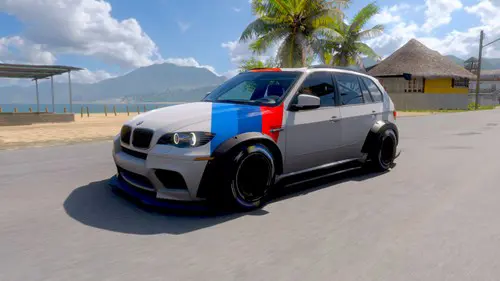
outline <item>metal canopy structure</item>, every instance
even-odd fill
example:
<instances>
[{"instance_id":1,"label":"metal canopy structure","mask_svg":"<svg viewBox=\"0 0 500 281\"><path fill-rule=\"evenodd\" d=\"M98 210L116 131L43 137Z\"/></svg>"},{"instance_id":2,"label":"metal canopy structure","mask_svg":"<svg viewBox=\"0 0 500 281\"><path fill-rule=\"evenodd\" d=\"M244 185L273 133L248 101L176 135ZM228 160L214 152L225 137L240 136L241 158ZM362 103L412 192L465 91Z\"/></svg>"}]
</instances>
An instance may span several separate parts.
<instances>
[{"instance_id":1,"label":"metal canopy structure","mask_svg":"<svg viewBox=\"0 0 500 281\"><path fill-rule=\"evenodd\" d=\"M54 94L53 80L53 76L68 73L69 93L70 108L70 112L73 112L72 107L72 94L71 75L71 71L78 71L83 69L69 66L49 65L34 65L12 64L0 64L0 78L17 78L34 79L36 86L37 112L40 112L39 94L38 85L38 80L50 78L51 80L52 108L52 112L55 113Z\"/></svg>"}]
</instances>

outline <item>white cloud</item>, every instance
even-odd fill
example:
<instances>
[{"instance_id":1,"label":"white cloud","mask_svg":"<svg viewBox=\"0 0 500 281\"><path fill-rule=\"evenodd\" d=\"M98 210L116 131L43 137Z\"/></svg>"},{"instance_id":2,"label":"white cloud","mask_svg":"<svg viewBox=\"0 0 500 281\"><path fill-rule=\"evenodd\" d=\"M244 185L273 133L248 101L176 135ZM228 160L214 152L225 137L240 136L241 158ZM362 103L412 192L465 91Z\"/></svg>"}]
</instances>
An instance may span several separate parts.
<instances>
[{"instance_id":1,"label":"white cloud","mask_svg":"<svg viewBox=\"0 0 500 281\"><path fill-rule=\"evenodd\" d=\"M98 70L94 72L91 71L87 69L82 69L84 70L72 72L71 74L72 82L79 83L94 83L107 79L109 79L117 76L112 74L111 74L103 70Z\"/></svg>"},{"instance_id":2,"label":"white cloud","mask_svg":"<svg viewBox=\"0 0 500 281\"><path fill-rule=\"evenodd\" d=\"M9 63L18 63L41 64L53 64L56 60L55 56L50 52L43 49L42 45L33 43L26 40L21 37L17 36L11 36L9 37L4 37L0 38L0 60Z\"/></svg>"},{"instance_id":3,"label":"white cloud","mask_svg":"<svg viewBox=\"0 0 500 281\"><path fill-rule=\"evenodd\" d=\"M386 7L385 7L381 10L382 11L374 16L373 15L372 21L376 24L387 24L395 22L399 22L401 21L401 17L398 15L392 15L393 11L391 11L392 8L390 9Z\"/></svg>"},{"instance_id":4,"label":"white cloud","mask_svg":"<svg viewBox=\"0 0 500 281\"><path fill-rule=\"evenodd\" d=\"M426 0L426 6L427 10L425 10L426 20L421 29L426 32L430 32L434 29L442 25L445 25L450 23L452 19L451 14L455 11L461 9L463 6L460 0Z\"/></svg>"},{"instance_id":5,"label":"white cloud","mask_svg":"<svg viewBox=\"0 0 500 281\"><path fill-rule=\"evenodd\" d=\"M239 8L234 7L232 8L233 10L234 11L238 13L241 11L241 8Z\"/></svg>"},{"instance_id":6,"label":"white cloud","mask_svg":"<svg viewBox=\"0 0 500 281\"><path fill-rule=\"evenodd\" d=\"M375 24L381 24L385 25L393 23L401 22L402 21L402 17L401 16L410 10L412 6L406 3L400 3L390 7L386 6L382 7L381 11L372 18L372 22Z\"/></svg>"},{"instance_id":7,"label":"white cloud","mask_svg":"<svg viewBox=\"0 0 500 281\"><path fill-rule=\"evenodd\" d=\"M394 5L387 10L392 13L400 12L403 11L408 10L412 7L409 4L405 3L402 3Z\"/></svg>"},{"instance_id":8,"label":"white cloud","mask_svg":"<svg viewBox=\"0 0 500 281\"><path fill-rule=\"evenodd\" d=\"M223 42L220 46L228 50L230 59L233 64L239 66L242 61L254 57L261 60L266 60L270 58L270 57L274 57L277 53L277 48L280 44L279 42L273 47L269 49L266 53L262 54L256 55L249 49L250 42L239 42L239 40Z\"/></svg>"},{"instance_id":9,"label":"white cloud","mask_svg":"<svg viewBox=\"0 0 500 281\"><path fill-rule=\"evenodd\" d=\"M389 55L404 44L411 39L416 37L416 33L420 28L414 23L399 22L385 33L378 37L369 40L368 39L366 43L372 47L376 53L383 57L385 57Z\"/></svg>"},{"instance_id":10,"label":"white cloud","mask_svg":"<svg viewBox=\"0 0 500 281\"><path fill-rule=\"evenodd\" d=\"M205 68L217 75L221 76L216 72L214 67L209 65L202 65L195 59L191 57L187 58L170 58L163 60L163 62L170 63L180 66L187 66L201 68Z\"/></svg>"},{"instance_id":11,"label":"white cloud","mask_svg":"<svg viewBox=\"0 0 500 281\"><path fill-rule=\"evenodd\" d=\"M239 64L242 61L251 57L252 57L252 52L249 48L249 43L241 43L237 40L233 41L229 41L221 44L222 47L227 49L228 50L231 62L235 64Z\"/></svg>"},{"instance_id":12,"label":"white cloud","mask_svg":"<svg viewBox=\"0 0 500 281\"><path fill-rule=\"evenodd\" d=\"M222 74L222 76L226 77L227 78L231 78L237 75L240 71L239 69L234 69L230 70Z\"/></svg>"},{"instance_id":13,"label":"white cloud","mask_svg":"<svg viewBox=\"0 0 500 281\"><path fill-rule=\"evenodd\" d=\"M464 8L464 10L472 16L476 16L482 21L480 25L471 27L463 30L454 30L442 37L420 36L422 30L414 23L399 22L394 27L378 38L372 39L366 42L377 52L383 56L389 55L412 38L415 38L430 48L439 52L444 55L455 55L459 57L466 58L473 56L478 57L479 34L481 30L484 30L486 39L484 43L488 43L500 37L500 21L496 20L496 16L500 14L500 0L480 0L478 3ZM486 57L500 57L500 41L485 48L483 55ZM463 19L468 20L469 18Z\"/></svg>"},{"instance_id":14,"label":"white cloud","mask_svg":"<svg viewBox=\"0 0 500 281\"><path fill-rule=\"evenodd\" d=\"M177 21L178 26L181 32L183 33L187 31L191 26L191 24L189 23L184 22L180 21Z\"/></svg>"},{"instance_id":15,"label":"white cloud","mask_svg":"<svg viewBox=\"0 0 500 281\"><path fill-rule=\"evenodd\" d=\"M156 60L161 59L156 45L153 41L142 29L136 19L130 18L119 21L111 16L111 6L108 2L101 0L0 0L0 10L14 16L25 25L22 41L34 43L35 48L53 54L64 53L94 56L108 62L116 63L124 67L138 67L152 64ZM49 60L49 54L45 53L38 60ZM32 57L36 58L36 50L35 50Z\"/></svg>"}]
</instances>

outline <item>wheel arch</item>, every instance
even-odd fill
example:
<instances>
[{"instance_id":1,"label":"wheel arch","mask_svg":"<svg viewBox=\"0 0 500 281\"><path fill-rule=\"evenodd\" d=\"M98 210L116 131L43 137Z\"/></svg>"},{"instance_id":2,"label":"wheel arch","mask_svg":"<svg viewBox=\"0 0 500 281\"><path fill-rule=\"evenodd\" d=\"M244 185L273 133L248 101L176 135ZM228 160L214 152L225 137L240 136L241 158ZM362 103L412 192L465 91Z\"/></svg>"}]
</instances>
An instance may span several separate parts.
<instances>
[{"instance_id":1,"label":"wheel arch","mask_svg":"<svg viewBox=\"0 0 500 281\"><path fill-rule=\"evenodd\" d=\"M394 123L387 121L377 121L372 127L368 133L362 148L361 152L363 153L367 153L371 151L373 147L373 146L376 142L377 136L382 132L389 129L393 130L396 136L396 142L399 143L399 132L397 127Z\"/></svg>"},{"instance_id":2,"label":"wheel arch","mask_svg":"<svg viewBox=\"0 0 500 281\"><path fill-rule=\"evenodd\" d=\"M244 145L249 145L253 143L260 143L266 146L270 151L274 159L275 169L275 174L281 174L283 171L283 156L278 146L272 138L264 134L256 132L249 132L238 135L226 140L215 149L211 155L212 159L208 162L202 177L197 193L197 197L202 198L207 198L208 195L212 186L217 184L221 172L220 168L222 167L221 162L225 161L227 156L231 154L235 149Z\"/></svg>"}]
</instances>

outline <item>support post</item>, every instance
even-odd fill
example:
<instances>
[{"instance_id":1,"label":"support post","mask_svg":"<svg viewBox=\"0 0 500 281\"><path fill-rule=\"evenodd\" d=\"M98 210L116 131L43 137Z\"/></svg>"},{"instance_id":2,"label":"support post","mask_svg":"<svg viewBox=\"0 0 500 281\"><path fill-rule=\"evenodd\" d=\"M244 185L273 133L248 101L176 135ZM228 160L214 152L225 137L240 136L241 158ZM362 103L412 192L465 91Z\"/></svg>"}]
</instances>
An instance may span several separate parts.
<instances>
[{"instance_id":1,"label":"support post","mask_svg":"<svg viewBox=\"0 0 500 281\"><path fill-rule=\"evenodd\" d=\"M55 98L54 89L53 76L51 76L51 87L52 103L52 112L55 113Z\"/></svg>"},{"instance_id":2,"label":"support post","mask_svg":"<svg viewBox=\"0 0 500 281\"><path fill-rule=\"evenodd\" d=\"M72 90L71 75L71 71L68 71L68 75L69 91L69 98L70 108L70 112L73 112L72 105Z\"/></svg>"},{"instance_id":3,"label":"support post","mask_svg":"<svg viewBox=\"0 0 500 281\"><path fill-rule=\"evenodd\" d=\"M40 113L40 107L39 98L39 94L38 79L35 79L36 87L36 92L37 108L37 113Z\"/></svg>"},{"instance_id":4,"label":"support post","mask_svg":"<svg viewBox=\"0 0 500 281\"><path fill-rule=\"evenodd\" d=\"M475 106L475 110L478 110L479 104L478 106L479 101L480 81L481 66L482 56L483 42L484 36L484 32L485 31L481 30L480 35L479 51L478 62L478 66L476 82L476 87Z\"/></svg>"}]
</instances>

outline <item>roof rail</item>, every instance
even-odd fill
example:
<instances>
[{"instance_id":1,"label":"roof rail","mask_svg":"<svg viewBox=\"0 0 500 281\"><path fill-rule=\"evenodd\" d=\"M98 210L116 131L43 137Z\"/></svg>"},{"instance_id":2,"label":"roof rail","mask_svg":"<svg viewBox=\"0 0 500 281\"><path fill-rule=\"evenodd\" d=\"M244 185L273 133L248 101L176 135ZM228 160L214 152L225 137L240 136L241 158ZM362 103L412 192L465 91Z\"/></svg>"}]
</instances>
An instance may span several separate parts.
<instances>
[{"instance_id":1,"label":"roof rail","mask_svg":"<svg viewBox=\"0 0 500 281\"><path fill-rule=\"evenodd\" d=\"M321 64L323 65L315 65L308 67L312 69L323 68L336 69L343 70L347 70L360 73L366 74L366 71L359 70L353 69L349 67L336 66Z\"/></svg>"},{"instance_id":2,"label":"roof rail","mask_svg":"<svg viewBox=\"0 0 500 281\"><path fill-rule=\"evenodd\" d=\"M266 67L262 68L253 68L248 71L250 72L280 72L281 70L281 68L269 67Z\"/></svg>"}]
</instances>

